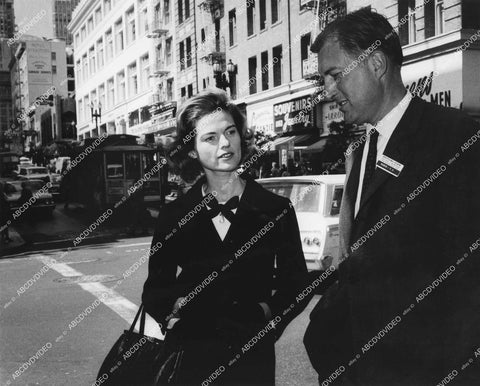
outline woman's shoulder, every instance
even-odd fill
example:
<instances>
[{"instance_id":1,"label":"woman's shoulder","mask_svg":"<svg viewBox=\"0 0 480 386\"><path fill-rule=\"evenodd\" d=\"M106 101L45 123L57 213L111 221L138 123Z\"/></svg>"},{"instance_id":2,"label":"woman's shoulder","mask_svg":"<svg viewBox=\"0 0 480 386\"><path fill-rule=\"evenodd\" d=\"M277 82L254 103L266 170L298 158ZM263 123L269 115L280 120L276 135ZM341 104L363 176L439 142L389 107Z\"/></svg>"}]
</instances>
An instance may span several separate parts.
<instances>
[{"instance_id":1,"label":"woman's shoulder","mask_svg":"<svg viewBox=\"0 0 480 386\"><path fill-rule=\"evenodd\" d=\"M257 204L260 207L267 209L276 209L280 208L283 209L291 206L289 199L274 193L265 188L253 179L252 179L247 182L249 185L250 191L249 198Z\"/></svg>"}]
</instances>

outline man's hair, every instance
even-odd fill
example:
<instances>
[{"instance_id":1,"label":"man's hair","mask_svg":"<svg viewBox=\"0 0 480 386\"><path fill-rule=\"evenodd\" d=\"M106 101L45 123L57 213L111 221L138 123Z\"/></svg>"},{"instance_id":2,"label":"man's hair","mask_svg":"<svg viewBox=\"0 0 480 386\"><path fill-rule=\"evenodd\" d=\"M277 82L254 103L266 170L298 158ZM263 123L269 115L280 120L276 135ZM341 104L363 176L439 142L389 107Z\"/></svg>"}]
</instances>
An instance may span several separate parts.
<instances>
[{"instance_id":1,"label":"man's hair","mask_svg":"<svg viewBox=\"0 0 480 386\"><path fill-rule=\"evenodd\" d=\"M380 45L375 49L381 51L396 65L401 66L403 62L403 55L399 37L396 31L384 16L367 8L363 8L339 18L338 18L326 26L324 30L318 35L311 47L311 52L318 53L329 40L336 40L344 51L351 55L359 55L367 50L379 41Z\"/></svg>"},{"instance_id":2,"label":"man's hair","mask_svg":"<svg viewBox=\"0 0 480 386\"><path fill-rule=\"evenodd\" d=\"M217 89L208 89L199 93L188 100L182 105L177 113L176 141L172 145L169 154L169 158L174 164L176 173L178 173L184 181L189 182L195 181L198 176L202 174L203 170L198 159L191 158L188 153L195 148L196 127L198 120L210 114L212 117L222 111L230 114L240 135L241 141L242 160L249 154L250 150L249 142L246 133L247 130L245 117L240 110L234 103L230 102L225 92Z\"/></svg>"}]
</instances>

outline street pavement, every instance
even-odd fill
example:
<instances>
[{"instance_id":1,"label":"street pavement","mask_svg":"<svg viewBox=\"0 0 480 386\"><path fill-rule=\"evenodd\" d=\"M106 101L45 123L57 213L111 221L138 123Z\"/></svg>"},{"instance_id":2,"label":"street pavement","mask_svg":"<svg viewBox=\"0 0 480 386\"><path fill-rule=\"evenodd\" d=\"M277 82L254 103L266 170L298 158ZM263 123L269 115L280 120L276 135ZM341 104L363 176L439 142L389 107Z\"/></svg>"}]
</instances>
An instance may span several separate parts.
<instances>
[{"instance_id":1,"label":"street pavement","mask_svg":"<svg viewBox=\"0 0 480 386\"><path fill-rule=\"evenodd\" d=\"M143 284L147 275L148 263L141 257L147 255L152 237L121 238L117 236L114 240L98 238L75 248L51 249L55 244L44 244L44 250L26 251L0 260L0 385L92 385L102 361L113 344L120 335L131 323L140 302ZM309 313L318 300L316 295L305 311L292 322L276 345L277 361L277 385L299 385L303 386L318 385L318 381L306 355L302 341ZM150 335L161 337L157 325L150 318L147 330ZM137 269L132 269L134 263L139 263ZM58 223L53 229L59 229ZM105 300L101 304L99 298Z\"/></svg>"}]
</instances>

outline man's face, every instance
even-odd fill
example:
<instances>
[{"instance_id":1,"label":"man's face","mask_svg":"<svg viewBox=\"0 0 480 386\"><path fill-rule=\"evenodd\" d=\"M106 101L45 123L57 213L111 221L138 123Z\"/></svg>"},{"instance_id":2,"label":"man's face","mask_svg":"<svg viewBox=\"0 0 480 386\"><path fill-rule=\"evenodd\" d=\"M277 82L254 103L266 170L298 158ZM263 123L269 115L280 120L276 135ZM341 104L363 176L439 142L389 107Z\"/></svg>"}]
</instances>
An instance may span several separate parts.
<instances>
[{"instance_id":1,"label":"man's face","mask_svg":"<svg viewBox=\"0 0 480 386\"><path fill-rule=\"evenodd\" d=\"M373 68L369 62L370 56L361 62L353 64L357 57L356 55L346 53L340 46L336 40L329 39L320 51L318 55L319 65L319 73L325 77L325 88L327 95L337 103L344 114L346 122L359 124L368 123L375 123L380 112L380 108L382 96L379 80L375 76Z\"/></svg>"}]
</instances>

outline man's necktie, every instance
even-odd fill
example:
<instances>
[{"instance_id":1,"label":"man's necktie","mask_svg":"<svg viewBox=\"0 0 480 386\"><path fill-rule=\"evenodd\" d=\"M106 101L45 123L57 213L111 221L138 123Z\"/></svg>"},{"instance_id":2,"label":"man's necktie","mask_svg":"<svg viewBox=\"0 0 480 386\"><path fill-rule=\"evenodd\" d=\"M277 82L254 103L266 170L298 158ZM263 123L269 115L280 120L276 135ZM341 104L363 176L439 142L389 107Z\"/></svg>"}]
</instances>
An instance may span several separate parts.
<instances>
[{"instance_id":1,"label":"man's necktie","mask_svg":"<svg viewBox=\"0 0 480 386\"><path fill-rule=\"evenodd\" d=\"M230 199L224 204L219 204L216 198L212 197L212 200L207 204L211 208L208 212L211 218L215 217L220 213L231 222L233 218L234 214L232 210L237 208L239 203L239 196L235 196Z\"/></svg>"},{"instance_id":2,"label":"man's necktie","mask_svg":"<svg viewBox=\"0 0 480 386\"><path fill-rule=\"evenodd\" d=\"M377 144L379 132L375 129L373 127L369 133L369 147L366 162L364 175L362 189L361 198L360 202L362 202L369 185L371 183L375 170L376 166L377 150Z\"/></svg>"}]
</instances>

